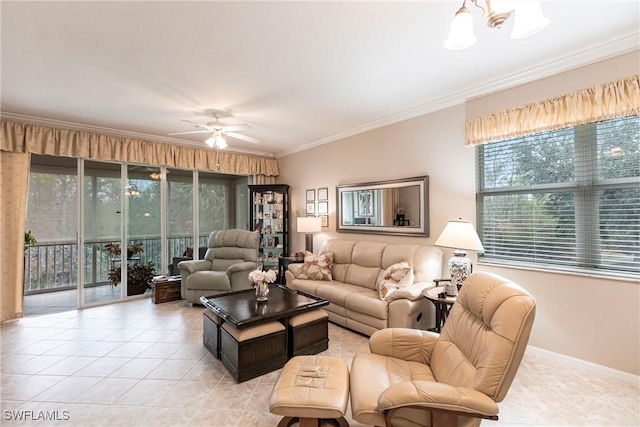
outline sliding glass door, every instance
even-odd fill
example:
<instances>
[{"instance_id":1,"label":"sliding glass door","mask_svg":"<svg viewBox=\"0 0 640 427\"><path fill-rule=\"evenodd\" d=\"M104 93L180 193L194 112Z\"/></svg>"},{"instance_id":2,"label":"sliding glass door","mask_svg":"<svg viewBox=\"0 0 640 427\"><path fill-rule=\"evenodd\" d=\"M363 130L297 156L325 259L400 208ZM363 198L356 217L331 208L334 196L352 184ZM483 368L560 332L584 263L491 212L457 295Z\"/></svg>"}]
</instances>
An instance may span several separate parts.
<instances>
[{"instance_id":1,"label":"sliding glass door","mask_svg":"<svg viewBox=\"0 0 640 427\"><path fill-rule=\"evenodd\" d=\"M122 251L122 169L120 164L100 162L85 160L83 171L83 193L82 197L83 221L83 291L82 305L98 303L120 299L124 295L122 279L122 271L123 259L127 258L126 250Z\"/></svg>"}]
</instances>

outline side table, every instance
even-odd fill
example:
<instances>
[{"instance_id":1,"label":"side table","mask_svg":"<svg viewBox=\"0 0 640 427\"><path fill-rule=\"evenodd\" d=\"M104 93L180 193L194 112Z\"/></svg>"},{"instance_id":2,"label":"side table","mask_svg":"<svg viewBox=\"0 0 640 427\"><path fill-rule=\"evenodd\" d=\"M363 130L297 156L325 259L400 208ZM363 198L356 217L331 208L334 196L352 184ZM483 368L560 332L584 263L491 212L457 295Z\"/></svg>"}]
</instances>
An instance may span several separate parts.
<instances>
[{"instance_id":1,"label":"side table","mask_svg":"<svg viewBox=\"0 0 640 427\"><path fill-rule=\"evenodd\" d=\"M181 294L181 276L172 276L168 277L160 277L154 278L151 284L152 290L152 300L155 304L182 299Z\"/></svg>"},{"instance_id":2,"label":"side table","mask_svg":"<svg viewBox=\"0 0 640 427\"><path fill-rule=\"evenodd\" d=\"M447 296L444 294L445 290L444 286L440 286L428 289L425 289L422 294L426 298L434 304L436 315L436 321L435 328L429 330L440 333L448 315L452 305L454 304L457 298L456 296Z\"/></svg>"},{"instance_id":3,"label":"side table","mask_svg":"<svg viewBox=\"0 0 640 427\"><path fill-rule=\"evenodd\" d=\"M284 257L280 256L278 260L278 283L285 285L285 272L287 271L289 264L296 263L304 263L304 257Z\"/></svg>"}]
</instances>

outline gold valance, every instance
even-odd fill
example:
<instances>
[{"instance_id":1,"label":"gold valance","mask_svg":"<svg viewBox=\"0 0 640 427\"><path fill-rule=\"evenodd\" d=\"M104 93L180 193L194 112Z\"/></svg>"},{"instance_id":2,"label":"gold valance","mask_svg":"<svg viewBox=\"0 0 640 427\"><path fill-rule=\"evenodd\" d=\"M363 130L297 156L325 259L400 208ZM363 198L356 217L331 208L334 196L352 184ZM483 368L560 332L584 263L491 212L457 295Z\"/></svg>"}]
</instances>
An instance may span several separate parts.
<instances>
[{"instance_id":1,"label":"gold valance","mask_svg":"<svg viewBox=\"0 0 640 427\"><path fill-rule=\"evenodd\" d=\"M470 146L514 138L544 131L548 131L581 124L591 123L612 118L640 114L640 74L598 86L585 89L562 96L519 107L498 112L487 115L470 118L466 120L465 138L465 145Z\"/></svg>"},{"instance_id":2,"label":"gold valance","mask_svg":"<svg viewBox=\"0 0 640 427\"><path fill-rule=\"evenodd\" d=\"M13 122L1 120L0 150L19 153L30 153L68 157L79 157L87 159L156 165L164 165L183 169L216 171L230 174L276 176L279 174L277 159L237 154L221 151L162 143L132 138L107 135L83 131L67 130Z\"/></svg>"}]
</instances>

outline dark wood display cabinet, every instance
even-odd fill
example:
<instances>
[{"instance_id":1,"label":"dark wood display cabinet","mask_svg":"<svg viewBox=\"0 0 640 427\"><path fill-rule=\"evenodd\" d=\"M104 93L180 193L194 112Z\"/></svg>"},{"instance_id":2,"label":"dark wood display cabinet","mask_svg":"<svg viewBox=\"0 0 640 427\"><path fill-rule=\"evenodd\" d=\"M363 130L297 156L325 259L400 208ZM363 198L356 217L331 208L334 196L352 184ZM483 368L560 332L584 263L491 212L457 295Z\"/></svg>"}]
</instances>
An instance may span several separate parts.
<instances>
[{"instance_id":1,"label":"dark wood display cabinet","mask_svg":"<svg viewBox=\"0 0 640 427\"><path fill-rule=\"evenodd\" d=\"M271 185L249 185L250 195L250 229L260 233L260 243L259 256L264 270L272 269L278 272L279 262L279 257L288 255L289 225L289 185L283 184L275 184Z\"/></svg>"}]
</instances>

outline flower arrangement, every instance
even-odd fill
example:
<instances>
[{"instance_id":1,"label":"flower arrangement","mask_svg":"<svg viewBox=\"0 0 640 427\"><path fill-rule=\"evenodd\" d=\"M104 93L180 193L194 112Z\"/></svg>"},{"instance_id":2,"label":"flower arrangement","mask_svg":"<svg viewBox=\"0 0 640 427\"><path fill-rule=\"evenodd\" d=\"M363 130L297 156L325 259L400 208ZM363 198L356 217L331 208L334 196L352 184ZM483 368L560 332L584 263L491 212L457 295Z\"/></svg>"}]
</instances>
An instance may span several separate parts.
<instances>
[{"instance_id":1,"label":"flower arrangement","mask_svg":"<svg viewBox=\"0 0 640 427\"><path fill-rule=\"evenodd\" d=\"M256 283L271 283L275 282L276 278L276 271L274 270L263 271L259 269L257 269L251 272L250 272L248 277L251 282Z\"/></svg>"}]
</instances>

